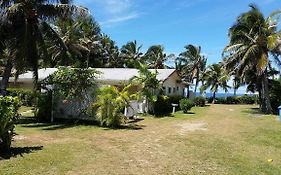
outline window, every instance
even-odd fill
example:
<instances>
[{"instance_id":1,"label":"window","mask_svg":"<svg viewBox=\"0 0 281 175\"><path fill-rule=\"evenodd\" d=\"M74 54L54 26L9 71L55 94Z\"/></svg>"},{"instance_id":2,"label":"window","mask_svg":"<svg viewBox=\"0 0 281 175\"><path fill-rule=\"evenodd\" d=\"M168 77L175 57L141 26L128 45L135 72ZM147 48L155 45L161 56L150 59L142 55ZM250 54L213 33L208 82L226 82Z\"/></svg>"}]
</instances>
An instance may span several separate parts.
<instances>
[{"instance_id":1,"label":"window","mask_svg":"<svg viewBox=\"0 0 281 175\"><path fill-rule=\"evenodd\" d=\"M175 87L177 88L177 91L179 91L179 87Z\"/></svg>"},{"instance_id":2,"label":"window","mask_svg":"<svg viewBox=\"0 0 281 175\"><path fill-rule=\"evenodd\" d=\"M176 88L174 86L173 91L174 94L176 92Z\"/></svg>"},{"instance_id":3,"label":"window","mask_svg":"<svg viewBox=\"0 0 281 175\"><path fill-rule=\"evenodd\" d=\"M169 87L168 90L168 94L172 93L171 92L171 87Z\"/></svg>"}]
</instances>

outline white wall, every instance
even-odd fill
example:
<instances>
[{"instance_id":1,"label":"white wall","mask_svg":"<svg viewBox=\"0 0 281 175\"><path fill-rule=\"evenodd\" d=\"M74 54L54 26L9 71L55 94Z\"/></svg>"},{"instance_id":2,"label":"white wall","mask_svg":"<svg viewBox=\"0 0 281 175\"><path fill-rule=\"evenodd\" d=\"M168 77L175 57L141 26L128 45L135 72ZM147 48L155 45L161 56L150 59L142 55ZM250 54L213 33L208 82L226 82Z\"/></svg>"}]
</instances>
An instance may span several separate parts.
<instances>
[{"instance_id":1,"label":"white wall","mask_svg":"<svg viewBox=\"0 0 281 175\"><path fill-rule=\"evenodd\" d=\"M166 95L169 96L171 96L182 95L183 97L185 85L184 85L181 83L176 82L181 80L179 76L178 76L176 72L174 72L162 85L163 88Z\"/></svg>"}]
</instances>

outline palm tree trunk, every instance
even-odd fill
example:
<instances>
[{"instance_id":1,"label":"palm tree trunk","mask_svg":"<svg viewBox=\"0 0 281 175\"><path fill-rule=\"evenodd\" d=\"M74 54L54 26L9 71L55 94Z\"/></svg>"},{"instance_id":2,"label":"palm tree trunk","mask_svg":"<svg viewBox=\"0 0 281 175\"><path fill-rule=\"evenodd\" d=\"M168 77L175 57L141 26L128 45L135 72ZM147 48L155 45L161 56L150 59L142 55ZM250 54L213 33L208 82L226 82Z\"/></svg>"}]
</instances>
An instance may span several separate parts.
<instances>
[{"instance_id":1,"label":"palm tree trunk","mask_svg":"<svg viewBox=\"0 0 281 175\"><path fill-rule=\"evenodd\" d=\"M270 101L269 92L268 81L267 72L267 68L261 76L261 88L262 86L261 93L261 108L262 112L266 113L267 114L273 114L272 109Z\"/></svg>"},{"instance_id":2,"label":"palm tree trunk","mask_svg":"<svg viewBox=\"0 0 281 175\"><path fill-rule=\"evenodd\" d=\"M11 73L13 65L12 64L12 60L10 59L9 58L3 74L2 81L0 87L0 95L5 95L7 94L6 89L8 86L8 84Z\"/></svg>"},{"instance_id":3,"label":"palm tree trunk","mask_svg":"<svg viewBox=\"0 0 281 175\"><path fill-rule=\"evenodd\" d=\"M212 104L214 104L215 103L216 93L217 92L213 92L213 99Z\"/></svg>"},{"instance_id":4,"label":"palm tree trunk","mask_svg":"<svg viewBox=\"0 0 281 175\"><path fill-rule=\"evenodd\" d=\"M238 89L234 88L234 96L236 96L237 90Z\"/></svg>"},{"instance_id":5,"label":"palm tree trunk","mask_svg":"<svg viewBox=\"0 0 281 175\"><path fill-rule=\"evenodd\" d=\"M195 87L194 92L196 97L197 86L198 88L199 81L200 80L196 79Z\"/></svg>"}]
</instances>

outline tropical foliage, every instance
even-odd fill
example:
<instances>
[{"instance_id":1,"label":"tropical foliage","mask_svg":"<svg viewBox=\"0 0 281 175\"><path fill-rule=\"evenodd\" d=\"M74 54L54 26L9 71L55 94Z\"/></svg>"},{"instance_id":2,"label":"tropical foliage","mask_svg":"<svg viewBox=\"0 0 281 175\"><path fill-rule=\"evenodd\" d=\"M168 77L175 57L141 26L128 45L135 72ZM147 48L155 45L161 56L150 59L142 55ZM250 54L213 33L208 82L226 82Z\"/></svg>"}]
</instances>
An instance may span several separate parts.
<instances>
[{"instance_id":1,"label":"tropical foliage","mask_svg":"<svg viewBox=\"0 0 281 175\"><path fill-rule=\"evenodd\" d=\"M270 104L269 92L268 73L268 69L270 65L270 58L274 59L279 66L281 63L278 57L280 53L279 49L280 31L277 30L278 19L278 15L281 11L273 12L267 19L258 8L254 5L250 5L251 10L247 12L240 15L237 19L236 23L231 27L229 31L229 35L230 41L228 46L224 49L224 53L226 62L227 69L237 72L238 76L242 78L245 81L248 71L256 70L256 76L260 81L260 85L256 86L259 93L260 97L261 110L266 113L272 113L272 108Z\"/></svg>"},{"instance_id":2,"label":"tropical foliage","mask_svg":"<svg viewBox=\"0 0 281 175\"><path fill-rule=\"evenodd\" d=\"M9 153L11 145L12 138L14 135L15 122L17 118L18 114L18 110L20 106L20 102L19 98L15 97L12 97L8 96L4 97L0 96L0 156L5 154Z\"/></svg>"},{"instance_id":3,"label":"tropical foliage","mask_svg":"<svg viewBox=\"0 0 281 175\"><path fill-rule=\"evenodd\" d=\"M160 88L160 82L157 78L157 73L156 69L155 72L149 70L147 66L139 62L138 63L138 67L137 65L139 72L139 76L136 76L131 79L131 82L134 86L134 84L140 85L140 91L136 94L139 100L140 99L144 96L148 107L149 102L150 103L152 104L157 101L157 96L159 92Z\"/></svg>"},{"instance_id":4,"label":"tropical foliage","mask_svg":"<svg viewBox=\"0 0 281 175\"><path fill-rule=\"evenodd\" d=\"M45 87L48 88L48 85L52 85L56 92L60 95L66 99L68 99L76 97L83 97L90 88L94 88L96 87L96 83L95 78L98 73L96 70L92 69L69 68L68 68L64 67L63 68L59 68L56 72L47 79L42 82Z\"/></svg>"},{"instance_id":5,"label":"tropical foliage","mask_svg":"<svg viewBox=\"0 0 281 175\"><path fill-rule=\"evenodd\" d=\"M130 84L120 91L115 87L114 86L106 87L99 89L97 98L97 102L95 102L92 106L92 108L97 109L96 115L98 119L101 126L112 127L118 127L125 121L125 117L123 113L124 109L129 105L130 96L128 90L130 88Z\"/></svg>"},{"instance_id":6,"label":"tropical foliage","mask_svg":"<svg viewBox=\"0 0 281 175\"><path fill-rule=\"evenodd\" d=\"M184 113L188 113L189 110L193 107L193 103L192 100L185 98L181 100L180 101L180 105L181 111L182 109Z\"/></svg>"},{"instance_id":7,"label":"tropical foliage","mask_svg":"<svg viewBox=\"0 0 281 175\"><path fill-rule=\"evenodd\" d=\"M197 47L193 45L189 45L185 46L185 48L186 50L180 54L176 61L176 66L179 71L181 75L185 80L189 82L193 82L194 79L195 81L195 85L194 92L196 93L198 85L200 80L202 81L202 86L204 83L204 75L206 67L207 59L201 52L201 47L199 46Z\"/></svg>"},{"instance_id":8,"label":"tropical foliage","mask_svg":"<svg viewBox=\"0 0 281 175\"><path fill-rule=\"evenodd\" d=\"M216 94L218 91L220 87L226 92L227 92L229 87L227 84L229 77L224 68L222 65L223 64L211 64L207 69L205 79L206 77L206 83L202 86L202 90L207 90L205 89L210 88L213 93L213 103L215 102Z\"/></svg>"},{"instance_id":9,"label":"tropical foliage","mask_svg":"<svg viewBox=\"0 0 281 175\"><path fill-rule=\"evenodd\" d=\"M46 45L46 40L51 40L52 42L63 50L65 50L65 48L57 34L51 26L49 21L61 17L68 17L75 13L78 14L82 14L86 12L86 10L82 8L71 5L69 0L54 1L45 0L39 1L17 1L10 0L6 1L0 1L0 7L1 13L0 17L1 33L1 45L0 50L7 49L9 50L9 58L6 65L1 85L1 91L5 92L11 72L13 66L17 71L19 73L29 69L33 70L35 83L38 78L37 70L39 66L39 61L47 62L49 55Z\"/></svg>"}]
</instances>

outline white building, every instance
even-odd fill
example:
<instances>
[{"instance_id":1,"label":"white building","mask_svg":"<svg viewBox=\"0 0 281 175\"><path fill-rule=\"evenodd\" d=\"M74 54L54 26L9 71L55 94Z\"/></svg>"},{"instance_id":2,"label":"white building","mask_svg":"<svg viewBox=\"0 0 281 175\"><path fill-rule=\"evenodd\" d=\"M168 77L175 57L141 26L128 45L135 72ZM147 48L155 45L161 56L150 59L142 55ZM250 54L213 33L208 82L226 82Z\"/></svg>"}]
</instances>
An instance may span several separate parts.
<instances>
[{"instance_id":1,"label":"white building","mask_svg":"<svg viewBox=\"0 0 281 175\"><path fill-rule=\"evenodd\" d=\"M137 69L119 68L96 68L96 70L101 73L97 75L98 86L109 86L107 85L116 86L122 86L129 83L130 79L135 76L139 76L139 72ZM182 81L178 73L175 69L160 69L156 70L154 69L150 69L151 73L157 71L157 78L160 82L160 83L165 95L170 96L184 96L187 84ZM92 99L87 98L86 97L82 104L74 101L70 103L58 103L56 106L56 112L54 116L61 118L77 118L77 113L88 106ZM19 75L18 79L15 83L12 77L10 80L10 86L13 87L29 88L33 88L33 74L31 71L26 73ZM128 116L132 116L138 113L142 113L148 109L144 109L144 102L132 101L130 106L125 113ZM39 82L45 79L59 69L55 68L46 68L38 70L38 80ZM130 90L134 92L133 93L141 89L137 85Z\"/></svg>"}]
</instances>

